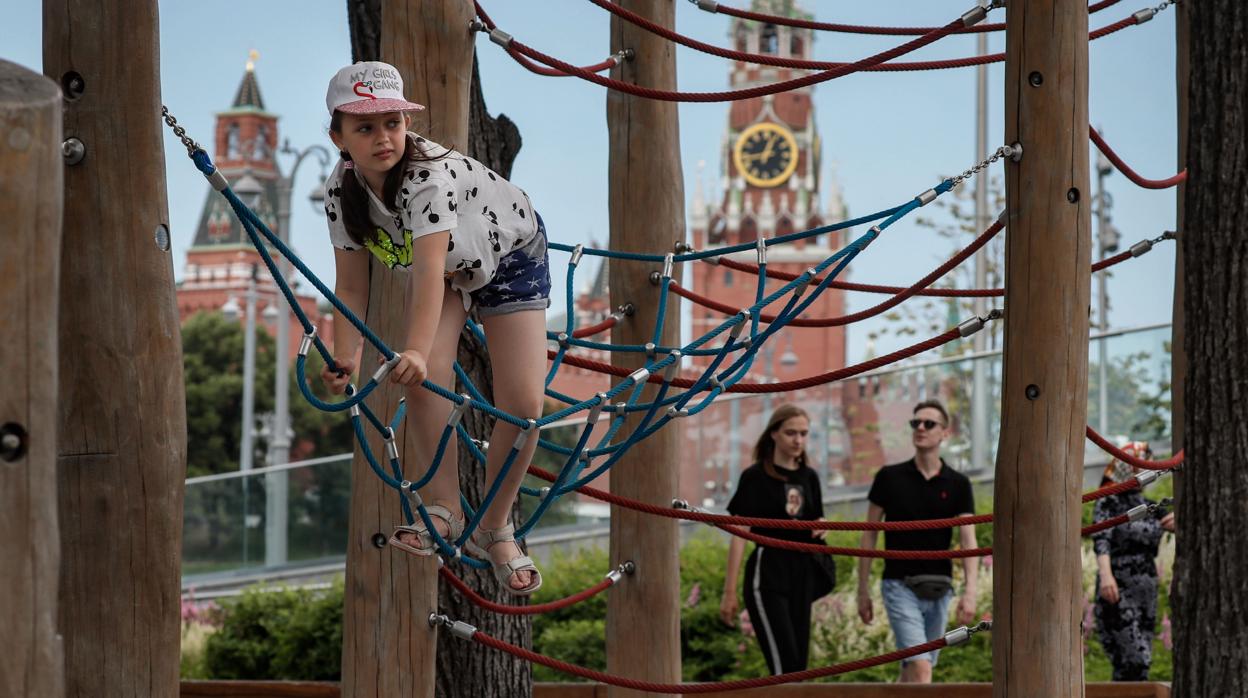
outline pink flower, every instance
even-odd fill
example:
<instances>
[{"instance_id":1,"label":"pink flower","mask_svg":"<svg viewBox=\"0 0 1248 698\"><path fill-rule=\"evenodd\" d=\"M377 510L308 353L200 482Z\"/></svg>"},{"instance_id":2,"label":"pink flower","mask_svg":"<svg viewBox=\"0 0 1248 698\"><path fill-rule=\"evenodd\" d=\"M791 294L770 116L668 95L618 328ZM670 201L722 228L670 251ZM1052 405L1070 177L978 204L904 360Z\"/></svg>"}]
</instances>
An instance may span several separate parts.
<instances>
[{"instance_id":1,"label":"pink flower","mask_svg":"<svg viewBox=\"0 0 1248 698\"><path fill-rule=\"evenodd\" d=\"M700 582L695 582L691 588L685 603L686 607L691 608L695 607L698 603L701 595Z\"/></svg>"},{"instance_id":2,"label":"pink flower","mask_svg":"<svg viewBox=\"0 0 1248 698\"><path fill-rule=\"evenodd\" d=\"M747 648L745 642L740 642L738 648L738 653L743 654L746 652Z\"/></svg>"},{"instance_id":3,"label":"pink flower","mask_svg":"<svg viewBox=\"0 0 1248 698\"><path fill-rule=\"evenodd\" d=\"M981 558L981 563L984 568L988 570L992 570L993 560L992 555L988 555Z\"/></svg>"},{"instance_id":4,"label":"pink flower","mask_svg":"<svg viewBox=\"0 0 1248 698\"><path fill-rule=\"evenodd\" d=\"M1168 650L1173 650L1172 625L1168 614L1164 614L1162 621L1162 630L1161 639L1164 647Z\"/></svg>"}]
</instances>

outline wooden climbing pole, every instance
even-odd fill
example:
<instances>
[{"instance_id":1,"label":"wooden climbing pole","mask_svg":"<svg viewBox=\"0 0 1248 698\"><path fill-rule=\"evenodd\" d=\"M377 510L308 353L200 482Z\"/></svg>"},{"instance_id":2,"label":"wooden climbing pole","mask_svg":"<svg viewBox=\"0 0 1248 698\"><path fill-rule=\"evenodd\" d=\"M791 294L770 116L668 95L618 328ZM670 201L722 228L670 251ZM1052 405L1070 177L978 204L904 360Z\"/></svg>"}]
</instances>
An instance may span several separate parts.
<instances>
[{"instance_id":1,"label":"wooden climbing pole","mask_svg":"<svg viewBox=\"0 0 1248 698\"><path fill-rule=\"evenodd\" d=\"M156 0L46 0L43 13L44 72L65 91L63 136L77 143L64 167L64 217L59 306L58 475L62 565L59 612L64 637L66 696L86 698L175 697L179 693L180 593L183 484L186 466L185 404L179 318L176 306L166 197L159 72L159 24Z\"/></svg>"},{"instance_id":2,"label":"wooden climbing pole","mask_svg":"<svg viewBox=\"0 0 1248 698\"><path fill-rule=\"evenodd\" d=\"M0 392L0 590L0 620L6 632L0 633L0 695L60 698L64 695L62 650L57 624L60 542L58 536L56 481L57 333L63 185L61 96L54 82L18 65L0 60L0 220L6 221L5 248L0 260L0 374L6 377L6 388Z\"/></svg>"},{"instance_id":3,"label":"wooden climbing pole","mask_svg":"<svg viewBox=\"0 0 1248 698\"><path fill-rule=\"evenodd\" d=\"M352 491L344 617L342 694L344 698L389 698L393 696L434 696L437 632L426 620L437 609L437 558L419 558L383 545L403 516L397 493L375 476L358 448L352 466ZM395 66L405 78L406 98L426 106L411 128L442 144L461 146L467 142L473 44L469 26L473 13L471 0L402 0L383 4L381 59ZM407 326L406 283L373 258L366 323L391 347L401 347ZM389 421L405 388L386 381L369 397L369 407ZM410 468L418 467L417 432L404 423L396 434L402 462ZM376 351L363 353L364 376L376 366ZM373 453L386 453L379 434L369 429Z\"/></svg>"},{"instance_id":4,"label":"wooden climbing pole","mask_svg":"<svg viewBox=\"0 0 1248 698\"><path fill-rule=\"evenodd\" d=\"M995 482L993 689L994 698L1063 698L1083 695L1080 501L1086 421L1091 243L1087 90L1088 16L1085 0L1011 0L1007 17L1005 84L1005 142L1022 144L1022 161L1006 165L1007 214L1006 275L1002 423Z\"/></svg>"},{"instance_id":5,"label":"wooden climbing pole","mask_svg":"<svg viewBox=\"0 0 1248 698\"><path fill-rule=\"evenodd\" d=\"M610 555L613 566L629 560L636 562L636 573L608 595L607 638L607 672L648 681L675 682L681 679L679 572L679 541L676 520L611 506ZM677 107L675 103L637 98L612 89L607 94L610 249L657 254L669 253L684 236L684 210ZM680 423L674 422L633 447L612 469L610 488L612 493L666 507L678 490ZM611 342L618 344L646 344L653 339L660 289L649 277L661 266L624 262L609 266L611 306L633 303L637 313L612 329ZM613 15L611 22L611 53L633 48L637 57L612 70L614 78L659 89L676 89L674 45ZM620 5L666 27L674 27L675 4L669 0L621 0ZM660 343L669 346L679 346L679 306L674 295L670 299ZM634 369L643 366L644 354L612 353L612 363ZM613 687L607 691L610 696L652 695ZM641 400L652 400L657 388L650 386ZM634 416L626 428L635 428L639 420Z\"/></svg>"}]
</instances>

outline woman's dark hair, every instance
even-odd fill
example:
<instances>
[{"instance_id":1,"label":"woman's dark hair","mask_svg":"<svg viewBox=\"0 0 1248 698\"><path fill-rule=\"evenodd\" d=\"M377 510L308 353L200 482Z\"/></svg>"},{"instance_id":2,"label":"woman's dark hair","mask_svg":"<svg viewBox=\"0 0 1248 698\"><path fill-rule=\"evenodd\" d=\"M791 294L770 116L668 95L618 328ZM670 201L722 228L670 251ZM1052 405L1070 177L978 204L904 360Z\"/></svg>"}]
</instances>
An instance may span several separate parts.
<instances>
[{"instance_id":1,"label":"woman's dark hair","mask_svg":"<svg viewBox=\"0 0 1248 698\"><path fill-rule=\"evenodd\" d=\"M344 227L349 237L357 244L362 246L378 237L376 227L370 220L368 195L363 184L356 175L342 176L340 201ZM399 206L398 196L404 172L409 162L426 162L439 160L447 156L453 148L448 148L441 155L431 156L422 146L423 139L417 139L409 144L404 157L390 169L384 182L381 200L392 210ZM330 131L342 135L343 112L335 110L331 116ZM351 162L351 156L344 150L340 152L341 159Z\"/></svg>"},{"instance_id":2,"label":"woman's dark hair","mask_svg":"<svg viewBox=\"0 0 1248 698\"><path fill-rule=\"evenodd\" d=\"M809 423L809 417L806 411L793 404L784 404L777 408L772 414L766 427L760 435L754 447L753 455L755 462L760 463L767 474L772 477L783 481L787 479L777 468L774 461L775 445L774 433L789 419L796 417L806 418ZM797 459L799 467L808 467L807 455L804 449Z\"/></svg>"}]
</instances>

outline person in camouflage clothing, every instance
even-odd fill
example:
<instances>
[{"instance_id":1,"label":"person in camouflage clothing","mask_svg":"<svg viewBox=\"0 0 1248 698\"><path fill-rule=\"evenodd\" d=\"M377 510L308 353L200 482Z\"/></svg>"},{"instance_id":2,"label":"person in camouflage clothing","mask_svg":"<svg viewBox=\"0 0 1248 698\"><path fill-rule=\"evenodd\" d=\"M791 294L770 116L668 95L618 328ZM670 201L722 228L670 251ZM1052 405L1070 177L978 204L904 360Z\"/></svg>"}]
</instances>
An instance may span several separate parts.
<instances>
[{"instance_id":1,"label":"person in camouflage clothing","mask_svg":"<svg viewBox=\"0 0 1248 698\"><path fill-rule=\"evenodd\" d=\"M1100 641L1113 666L1113 681L1148 681L1151 663L1153 639L1157 622L1158 578L1156 559L1163 531L1174 531L1174 513L1168 513L1160 518L1150 516L1092 534L1098 569L1096 585L1098 592L1094 613ZM1100 522L1120 515L1141 504L1151 503L1136 489L1098 500L1094 509L1094 522ZM1134 476L1134 468L1114 458L1107 467L1101 485L1126 481ZM1152 454L1146 442L1132 442L1122 450L1144 459Z\"/></svg>"}]
</instances>

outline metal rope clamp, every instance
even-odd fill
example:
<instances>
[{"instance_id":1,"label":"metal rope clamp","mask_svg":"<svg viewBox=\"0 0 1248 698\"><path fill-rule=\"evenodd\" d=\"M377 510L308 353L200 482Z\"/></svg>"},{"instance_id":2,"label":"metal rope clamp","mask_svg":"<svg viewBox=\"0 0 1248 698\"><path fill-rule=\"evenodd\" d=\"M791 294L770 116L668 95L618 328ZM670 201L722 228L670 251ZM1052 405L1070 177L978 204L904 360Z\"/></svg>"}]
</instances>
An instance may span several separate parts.
<instances>
[{"instance_id":1,"label":"metal rope clamp","mask_svg":"<svg viewBox=\"0 0 1248 698\"><path fill-rule=\"evenodd\" d=\"M978 5L963 14L961 20L964 27L972 27L987 18L989 7L982 5Z\"/></svg>"},{"instance_id":2,"label":"metal rope clamp","mask_svg":"<svg viewBox=\"0 0 1248 698\"><path fill-rule=\"evenodd\" d=\"M671 419L677 419L690 416L687 408L681 408L679 409L674 406L668 408L666 415Z\"/></svg>"},{"instance_id":3,"label":"metal rope clamp","mask_svg":"<svg viewBox=\"0 0 1248 698\"><path fill-rule=\"evenodd\" d=\"M574 266L578 265L582 258L583 254L583 244L577 244L572 251L569 263L570 266Z\"/></svg>"},{"instance_id":4,"label":"metal rope clamp","mask_svg":"<svg viewBox=\"0 0 1248 698\"><path fill-rule=\"evenodd\" d=\"M505 48L509 48L513 40L513 36L497 28L489 31L489 36L491 41Z\"/></svg>"},{"instance_id":5,"label":"metal rope clamp","mask_svg":"<svg viewBox=\"0 0 1248 698\"><path fill-rule=\"evenodd\" d=\"M674 253L667 253L664 258L662 270L662 278L667 279L671 279L672 277L674 262Z\"/></svg>"},{"instance_id":6,"label":"metal rope clamp","mask_svg":"<svg viewBox=\"0 0 1248 698\"><path fill-rule=\"evenodd\" d=\"M559 347L566 350L570 347L570 338L566 332L562 332L557 335L557 342Z\"/></svg>"},{"instance_id":7,"label":"metal rope clamp","mask_svg":"<svg viewBox=\"0 0 1248 698\"><path fill-rule=\"evenodd\" d=\"M757 239L756 245L757 263L760 266L767 264L767 248L766 239L764 236L760 235Z\"/></svg>"},{"instance_id":8,"label":"metal rope clamp","mask_svg":"<svg viewBox=\"0 0 1248 698\"><path fill-rule=\"evenodd\" d=\"M650 375L649 369L645 367L641 367L629 375L629 377L633 382L634 385L639 385L647 381Z\"/></svg>"},{"instance_id":9,"label":"metal rope clamp","mask_svg":"<svg viewBox=\"0 0 1248 698\"><path fill-rule=\"evenodd\" d=\"M1169 472L1167 471L1162 471L1146 470L1136 475L1136 479L1141 490L1156 481Z\"/></svg>"},{"instance_id":10,"label":"metal rope clamp","mask_svg":"<svg viewBox=\"0 0 1248 698\"><path fill-rule=\"evenodd\" d=\"M608 404L608 395L604 392L600 392L595 395L596 403L592 406L588 412L586 422L586 428L588 428L599 420L601 412Z\"/></svg>"},{"instance_id":11,"label":"metal rope clamp","mask_svg":"<svg viewBox=\"0 0 1248 698\"><path fill-rule=\"evenodd\" d=\"M412 504L419 508L423 506L423 500L419 493L413 488L413 482L404 479L400 484L400 490Z\"/></svg>"},{"instance_id":12,"label":"metal rope clamp","mask_svg":"<svg viewBox=\"0 0 1248 698\"><path fill-rule=\"evenodd\" d=\"M665 368L663 379L665 383L671 383L679 372L681 361L683 354L678 350L673 350L670 355L674 361Z\"/></svg>"},{"instance_id":13,"label":"metal rope clamp","mask_svg":"<svg viewBox=\"0 0 1248 698\"><path fill-rule=\"evenodd\" d=\"M526 427L519 432L513 446L514 449L519 450L523 449L531 435L538 432L538 427L535 419L528 419Z\"/></svg>"},{"instance_id":14,"label":"metal rope clamp","mask_svg":"<svg viewBox=\"0 0 1248 698\"><path fill-rule=\"evenodd\" d=\"M397 461L399 458L399 454L396 441L396 436L392 427L387 427L384 438L387 455L392 461Z\"/></svg>"},{"instance_id":15,"label":"metal rope clamp","mask_svg":"<svg viewBox=\"0 0 1248 698\"><path fill-rule=\"evenodd\" d=\"M983 621L972 627L962 626L948 632L943 636L946 642L946 646L952 647L966 643L975 634L981 632L990 631L992 627L992 621Z\"/></svg>"},{"instance_id":16,"label":"metal rope clamp","mask_svg":"<svg viewBox=\"0 0 1248 698\"><path fill-rule=\"evenodd\" d=\"M648 342L644 345L645 353L648 359L652 361L656 358L657 354L657 348L654 342Z\"/></svg>"},{"instance_id":17,"label":"metal rope clamp","mask_svg":"<svg viewBox=\"0 0 1248 698\"><path fill-rule=\"evenodd\" d=\"M448 417L447 426L453 428L457 426L465 413L470 406L470 397L466 394L460 394L462 400L454 406Z\"/></svg>"},{"instance_id":18,"label":"metal rope clamp","mask_svg":"<svg viewBox=\"0 0 1248 698\"><path fill-rule=\"evenodd\" d=\"M298 355L306 358L315 338L317 334L316 326L312 326L311 330L303 335L299 348Z\"/></svg>"},{"instance_id":19,"label":"metal rope clamp","mask_svg":"<svg viewBox=\"0 0 1248 698\"><path fill-rule=\"evenodd\" d=\"M387 361L376 371L372 377L372 380L377 383L381 383L384 379L400 361L401 355L396 353L391 359Z\"/></svg>"}]
</instances>

